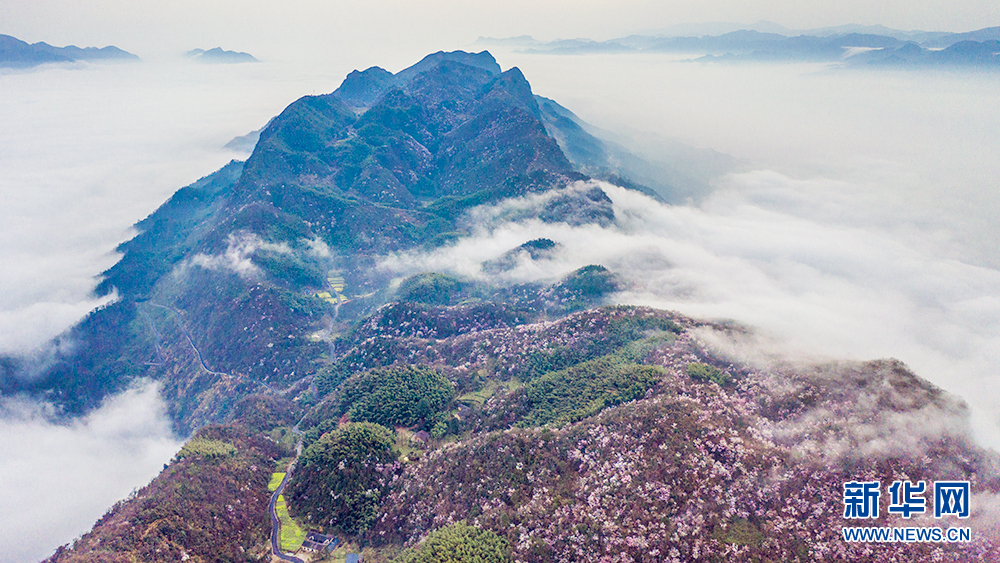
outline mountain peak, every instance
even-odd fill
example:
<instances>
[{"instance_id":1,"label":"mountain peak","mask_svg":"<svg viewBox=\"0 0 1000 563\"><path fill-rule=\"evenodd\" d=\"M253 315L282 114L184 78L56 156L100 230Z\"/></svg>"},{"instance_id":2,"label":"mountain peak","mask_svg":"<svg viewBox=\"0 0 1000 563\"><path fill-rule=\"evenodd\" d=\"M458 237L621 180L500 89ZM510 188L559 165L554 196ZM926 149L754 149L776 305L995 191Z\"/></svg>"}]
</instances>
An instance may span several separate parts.
<instances>
[{"instance_id":1,"label":"mountain peak","mask_svg":"<svg viewBox=\"0 0 1000 563\"><path fill-rule=\"evenodd\" d=\"M120 300L90 315L66 336L82 345L54 361L52 370L20 391L41 393L86 387L87 391L60 394L66 413L84 412L140 374L162 379L174 422L183 431L224 419L228 403L218 403L220 397L258 392L261 386L289 386L310 375L326 346L309 338L319 330L327 301L313 299L334 267L355 297L338 309L340 323L362 318L393 297L390 280L371 265L390 253L442 246L468 233L467 212L477 206L494 205L512 197L537 196L538 204L521 212L523 217L550 223L605 225L614 220L613 204L599 186L572 184L587 177L576 170L548 130L527 80L517 67L502 73L492 54L482 53L434 53L395 75L377 66L350 73L334 93L297 99L265 126L250 157L184 188L137 227L138 236L119 246L123 258L107 272L97 291L105 295L117 291ZM159 354L148 358L149 336L141 320L168 324L189 314L200 322L174 326L197 344L202 360L184 373L161 373ZM202 375L210 365L212 394L191 394L184 390ZM224 370L239 377L214 380ZM288 336L275 347L276 333ZM176 353L185 354L182 340Z\"/></svg>"},{"instance_id":2,"label":"mountain peak","mask_svg":"<svg viewBox=\"0 0 1000 563\"><path fill-rule=\"evenodd\" d=\"M475 54L458 51L434 53L394 75L378 67L350 73L338 89L329 95L304 97L292 104L264 130L239 185L246 195L283 207L275 198L283 199L306 185L332 196L353 198L387 207L372 212L385 216L391 209L408 210L409 221L417 218L411 213L424 203L442 196L466 196L486 189L500 194L511 179L536 172L566 176L574 171L554 140L546 132L529 84L518 68L501 73L495 59L486 51Z\"/></svg>"},{"instance_id":3,"label":"mountain peak","mask_svg":"<svg viewBox=\"0 0 1000 563\"><path fill-rule=\"evenodd\" d=\"M390 86L394 83L395 77L392 73L380 67L374 66L363 71L353 70L333 93L333 94L352 107L366 107L370 105Z\"/></svg>"},{"instance_id":4,"label":"mountain peak","mask_svg":"<svg viewBox=\"0 0 1000 563\"><path fill-rule=\"evenodd\" d=\"M519 68L513 67L498 76L486 98L489 102L518 107L529 113L537 119L541 119L541 114L536 100L528 82Z\"/></svg>"},{"instance_id":5,"label":"mountain peak","mask_svg":"<svg viewBox=\"0 0 1000 563\"><path fill-rule=\"evenodd\" d=\"M440 51L428 55L415 64L403 70L396 74L398 81L407 82L415 76L430 69L444 61L452 61L475 67L481 68L488 71L492 74L498 74L502 71L492 54L485 50L478 53L473 53L458 50L450 52Z\"/></svg>"},{"instance_id":6,"label":"mountain peak","mask_svg":"<svg viewBox=\"0 0 1000 563\"><path fill-rule=\"evenodd\" d=\"M221 64L227 64L249 62L259 62L257 59L248 53L224 50L220 46L206 50L200 49L194 49L184 54L189 58L202 63Z\"/></svg>"}]
</instances>

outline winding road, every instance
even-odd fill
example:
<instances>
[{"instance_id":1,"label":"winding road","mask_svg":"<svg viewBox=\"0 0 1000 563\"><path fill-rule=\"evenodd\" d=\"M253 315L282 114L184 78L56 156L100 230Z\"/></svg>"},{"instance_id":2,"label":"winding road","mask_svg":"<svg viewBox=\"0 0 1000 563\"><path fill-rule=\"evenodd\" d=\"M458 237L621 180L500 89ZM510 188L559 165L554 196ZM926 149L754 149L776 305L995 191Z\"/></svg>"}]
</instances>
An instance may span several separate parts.
<instances>
[{"instance_id":1,"label":"winding road","mask_svg":"<svg viewBox=\"0 0 1000 563\"><path fill-rule=\"evenodd\" d=\"M270 543L273 556L290 563L306 563L301 558L282 552L280 545L281 522L276 513L276 504L288 482L303 448L303 435L297 423L291 430L298 436L295 457L289 465L281 482L272 494L269 501L268 509L271 525ZM207 365L201 352L198 348L189 332L182 322L180 311L172 307L151 302L148 305L166 310L173 313L178 326L194 352L202 369L210 374L215 375L249 381L261 385L273 394L284 395L297 386L294 385L282 391L277 391L266 383L248 379L240 375L214 371ZM164 361L161 351L160 341L161 335L156 329L155 322L146 312L139 309L153 332L156 351L157 362L148 365L163 365ZM331 361L334 357L336 351L335 342L332 336L333 327L339 315L339 309L344 299L338 292L337 301L334 305L334 314L329 326L330 335L329 344ZM314 378L310 376L309 387L312 392L316 393Z\"/></svg>"},{"instance_id":2,"label":"winding road","mask_svg":"<svg viewBox=\"0 0 1000 563\"><path fill-rule=\"evenodd\" d=\"M148 305L163 309L173 313L176 318L177 325L188 342L195 354L201 367L210 374L239 380L259 385L265 388L270 392L274 394L286 394L291 388L291 387L283 391L277 391L265 382L250 379L238 374L221 372L212 369L207 365L201 352L195 343L190 333L184 325L181 319L181 312L172 307L155 303L150 301ZM160 353L158 341L159 341L159 333L155 331L155 326L150 318L143 311L143 313L150 322L151 327L157 339L157 353Z\"/></svg>"},{"instance_id":3,"label":"winding road","mask_svg":"<svg viewBox=\"0 0 1000 563\"><path fill-rule=\"evenodd\" d=\"M305 563L302 559L295 556L283 553L280 548L280 539L281 523L276 513L276 505L279 497L282 493L294 469L303 448L302 432L299 428L300 423L295 425L292 430L298 437L296 448L296 456L289 465L281 482L271 496L268 507L272 527L270 539L272 554L279 559L292 563ZM333 360L336 351L335 342L332 336L333 327L339 315L339 308L343 301L343 297L338 293L338 298L334 308L334 314L329 324L329 331L331 335L329 339L330 359ZM317 394L314 378L310 375L310 391Z\"/></svg>"},{"instance_id":4,"label":"winding road","mask_svg":"<svg viewBox=\"0 0 1000 563\"><path fill-rule=\"evenodd\" d=\"M272 554L279 559L293 563L305 563L303 559L283 553L280 548L280 539L281 523L276 513L276 505L278 498L282 493L295 467L298 457L301 453L302 447L302 434L297 424L293 430L299 437L296 447L296 457L289 465L281 482L272 494L269 502L268 509L272 527L270 538Z\"/></svg>"},{"instance_id":5,"label":"winding road","mask_svg":"<svg viewBox=\"0 0 1000 563\"><path fill-rule=\"evenodd\" d=\"M276 513L276 505L278 498L282 493L294 469L297 460L302 450L302 434L297 423L292 430L298 437L295 457L287 469L282 481L273 493L269 501L268 510L271 522L271 531L270 538L272 554L279 559L292 563L306 563L303 559L283 553L280 548L280 537L281 523ZM243 376L221 372L213 370L207 365L201 352L188 331L181 321L180 316L180 311L172 307L155 303L149 301L148 305L172 312L175 316L177 324L195 354L202 369L211 374L231 378L246 380ZM156 329L155 324L146 312L140 309L153 332L157 355L160 364L151 365L163 365L160 344L160 334ZM291 388L279 392L266 383L248 380L261 385L273 394L282 395L288 392Z\"/></svg>"}]
</instances>

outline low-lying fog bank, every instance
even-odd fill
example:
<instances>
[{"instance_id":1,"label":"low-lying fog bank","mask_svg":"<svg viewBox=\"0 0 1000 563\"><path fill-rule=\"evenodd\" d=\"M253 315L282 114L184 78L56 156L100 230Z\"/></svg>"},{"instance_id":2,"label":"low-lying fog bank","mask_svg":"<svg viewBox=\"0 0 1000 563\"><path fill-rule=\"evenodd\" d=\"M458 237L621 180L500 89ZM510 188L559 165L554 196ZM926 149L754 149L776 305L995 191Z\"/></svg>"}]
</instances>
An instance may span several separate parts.
<instances>
[{"instance_id":1,"label":"low-lying fog bank","mask_svg":"<svg viewBox=\"0 0 1000 563\"><path fill-rule=\"evenodd\" d=\"M5 398L0 406L0 452L0 476L4 491L0 498L0 543L4 546L0 562L38 561L50 555L59 546L86 532L113 504L149 482L180 448L182 442L174 436L156 384L148 383L109 399L97 410L84 417L65 424L54 423L43 406Z\"/></svg>"}]
</instances>

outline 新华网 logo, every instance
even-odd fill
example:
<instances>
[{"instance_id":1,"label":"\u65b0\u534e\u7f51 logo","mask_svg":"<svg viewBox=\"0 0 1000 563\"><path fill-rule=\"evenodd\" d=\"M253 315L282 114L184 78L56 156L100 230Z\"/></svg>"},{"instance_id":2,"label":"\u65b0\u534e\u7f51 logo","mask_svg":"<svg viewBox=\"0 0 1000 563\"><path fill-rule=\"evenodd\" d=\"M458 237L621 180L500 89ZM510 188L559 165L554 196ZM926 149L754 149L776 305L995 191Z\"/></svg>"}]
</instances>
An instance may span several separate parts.
<instances>
[{"instance_id":1,"label":"\u65b0\u534e\u7f51 logo","mask_svg":"<svg viewBox=\"0 0 1000 563\"><path fill-rule=\"evenodd\" d=\"M862 527L846 527L842 531L845 542L923 542L946 543L973 541L971 528L911 527ZM844 519L876 519L880 516L881 481L850 481L843 484ZM940 519L946 516L954 516L961 519L970 518L971 495L969 481L938 481L933 483L933 512L935 518ZM927 482L923 481L895 480L888 486L889 498L887 512L908 519L915 514L923 514L928 511Z\"/></svg>"},{"instance_id":2,"label":"\u65b0\u534e\u7f51 logo","mask_svg":"<svg viewBox=\"0 0 1000 563\"><path fill-rule=\"evenodd\" d=\"M879 501L881 497L881 481L851 481L843 484L844 519L874 519L879 517ZM951 515L967 519L970 515L970 481L936 481L934 485L934 518L940 518ZM924 514L927 510L927 500L924 496L927 490L926 481L915 482L896 480L888 487L890 502L887 509L888 513L901 515L905 518L909 518L914 514Z\"/></svg>"}]
</instances>

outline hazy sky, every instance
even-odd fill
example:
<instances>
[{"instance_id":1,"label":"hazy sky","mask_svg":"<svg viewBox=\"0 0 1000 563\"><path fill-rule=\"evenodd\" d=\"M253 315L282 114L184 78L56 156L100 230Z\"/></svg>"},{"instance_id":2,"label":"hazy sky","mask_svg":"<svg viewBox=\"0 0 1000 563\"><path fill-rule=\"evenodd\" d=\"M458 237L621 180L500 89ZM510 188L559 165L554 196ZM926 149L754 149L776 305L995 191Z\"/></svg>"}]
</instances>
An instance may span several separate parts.
<instances>
[{"instance_id":1,"label":"hazy sky","mask_svg":"<svg viewBox=\"0 0 1000 563\"><path fill-rule=\"evenodd\" d=\"M123 0L0 0L0 33L11 34L30 42L103 46L111 43L142 56L216 46L249 52L264 58L298 57L311 50L363 53L388 48L410 47L424 52L472 42L480 35L500 37L529 34L541 39L586 37L604 39L677 24L721 21L747 23L769 20L791 28L814 28L852 23L879 24L901 29L964 31L1000 25L1000 4L993 0L895 0L879 2L868 0L844 0L837 2L778 0L747 2L740 0L626 0L618 2L591 0L511 0L507 2L454 0L411 2L376 0L303 0L281 1L249 0L173 0L166 2Z\"/></svg>"}]
</instances>

